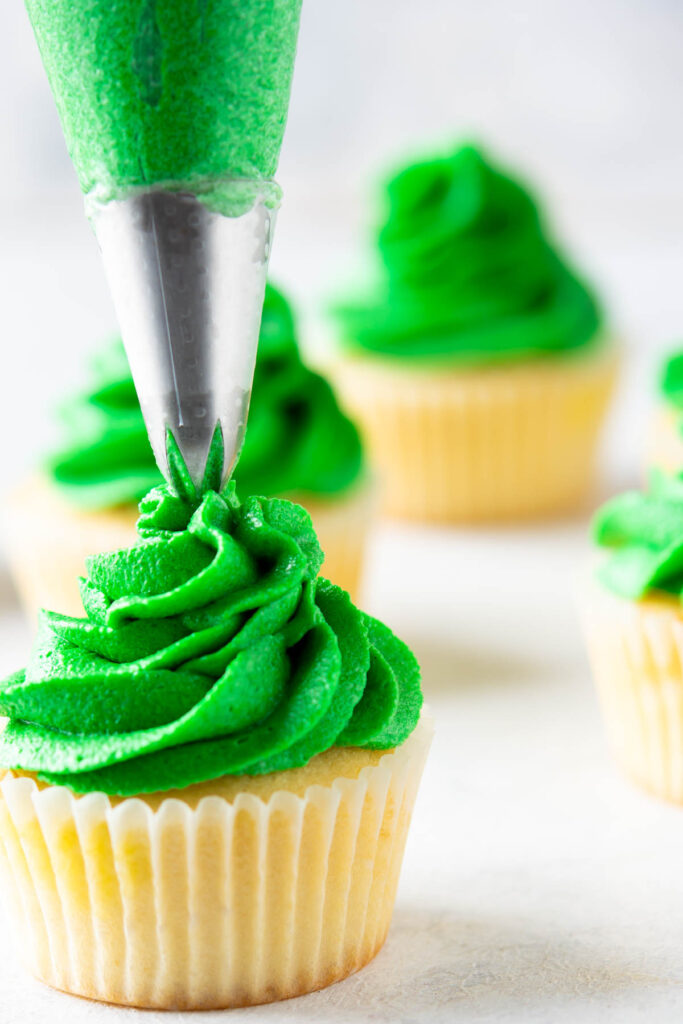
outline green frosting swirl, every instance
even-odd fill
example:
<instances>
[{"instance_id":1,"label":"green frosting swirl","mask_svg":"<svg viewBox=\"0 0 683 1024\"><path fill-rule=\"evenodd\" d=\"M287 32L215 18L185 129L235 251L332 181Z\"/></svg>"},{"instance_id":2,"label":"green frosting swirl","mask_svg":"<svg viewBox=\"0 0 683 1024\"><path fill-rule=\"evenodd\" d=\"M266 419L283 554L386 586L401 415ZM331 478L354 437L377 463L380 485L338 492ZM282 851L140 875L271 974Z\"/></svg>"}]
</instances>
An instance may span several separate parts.
<instances>
[{"instance_id":1,"label":"green frosting swirl","mask_svg":"<svg viewBox=\"0 0 683 1024\"><path fill-rule=\"evenodd\" d=\"M88 562L81 590L87 619L75 619L49 612L42 612L39 635L27 668L0 684L0 713L10 718L0 738L0 765L37 772L46 782L66 785L76 792L100 791L124 795L175 788L229 774L259 774L298 767L333 745L387 749L402 743L416 725L422 701L418 665L409 650L384 625L355 608L346 593L317 575L323 556L306 511L286 500L251 498L240 504L231 485L221 494L208 490L194 509L164 486L152 491L141 503L140 542L130 549L94 556Z\"/></svg>"},{"instance_id":2,"label":"green frosting swirl","mask_svg":"<svg viewBox=\"0 0 683 1024\"><path fill-rule=\"evenodd\" d=\"M492 165L478 149L466 145L447 156L408 166L387 183L388 216L379 233L379 250L385 273L372 298L337 308L345 338L350 346L398 357L445 358L476 362L549 354L578 348L593 340L601 320L593 297L546 238L544 224L530 195L522 186Z\"/></svg>"},{"instance_id":3,"label":"green frosting swirl","mask_svg":"<svg viewBox=\"0 0 683 1024\"><path fill-rule=\"evenodd\" d=\"M628 492L613 499L601 508L594 518L593 535L596 543L609 551L609 556L598 571L599 580L610 590L623 598L638 599L653 591L664 591L683 600L683 479L653 471L648 492Z\"/></svg>"},{"instance_id":4,"label":"green frosting swirl","mask_svg":"<svg viewBox=\"0 0 683 1024\"><path fill-rule=\"evenodd\" d=\"M362 449L357 429L341 411L329 383L302 363L296 339L296 327L290 305L280 291L268 284L265 297L247 433L235 477L240 494L278 495L299 492L333 495L342 492L357 480L362 470ZM93 365L93 382L89 391L64 405L61 414L67 442L48 462L48 469L57 486L73 503L85 508L104 508L137 501L162 479L154 459L123 347L118 340L98 356Z\"/></svg>"},{"instance_id":5,"label":"green frosting swirl","mask_svg":"<svg viewBox=\"0 0 683 1024\"><path fill-rule=\"evenodd\" d=\"M683 410L683 352L677 352L669 357L664 364L660 379L660 391L666 402L678 410Z\"/></svg>"}]
</instances>

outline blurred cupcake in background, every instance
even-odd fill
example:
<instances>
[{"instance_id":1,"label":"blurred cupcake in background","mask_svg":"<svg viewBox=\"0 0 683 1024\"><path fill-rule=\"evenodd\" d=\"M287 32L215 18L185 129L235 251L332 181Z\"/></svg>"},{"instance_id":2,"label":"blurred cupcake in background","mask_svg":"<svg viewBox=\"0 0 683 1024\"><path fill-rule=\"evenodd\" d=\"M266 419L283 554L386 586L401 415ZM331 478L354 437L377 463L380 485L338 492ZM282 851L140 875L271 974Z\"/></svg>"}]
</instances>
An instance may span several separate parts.
<instances>
[{"instance_id":1,"label":"blurred cupcake in background","mask_svg":"<svg viewBox=\"0 0 683 1024\"><path fill-rule=\"evenodd\" d=\"M85 573L85 556L126 546L134 541L139 499L162 479L153 456L123 346L117 339L94 358L90 389L62 406L61 413L66 441L42 473L26 481L7 500L5 514L8 557L23 604L32 617L41 606L69 614L83 614L77 579ZM234 477L240 495L284 496L304 505L311 515L326 557L322 572L357 599L368 527L374 510L373 490L365 471L360 440L356 428L340 408L328 382L301 362L291 307L281 292L267 285L246 439Z\"/></svg>"},{"instance_id":2,"label":"blurred cupcake in background","mask_svg":"<svg viewBox=\"0 0 683 1024\"><path fill-rule=\"evenodd\" d=\"M358 421L383 484L386 510L393 515L436 521L500 520L560 514L578 505L591 483L598 432L615 379L616 357L594 297L549 242L540 213L528 192L472 146L464 146L449 154L406 167L386 184L387 216L377 238L383 273L364 295L335 308L344 351L331 368L343 401Z\"/></svg>"},{"instance_id":3,"label":"blurred cupcake in background","mask_svg":"<svg viewBox=\"0 0 683 1024\"><path fill-rule=\"evenodd\" d=\"M680 477L654 473L648 492L628 492L609 501L597 514L594 523L594 540L607 554L583 597L583 619L590 657L606 723L609 742L619 767L632 781L659 797L683 804L683 482Z\"/></svg>"},{"instance_id":4,"label":"blurred cupcake in background","mask_svg":"<svg viewBox=\"0 0 683 1024\"><path fill-rule=\"evenodd\" d=\"M683 352L679 351L668 358L663 367L659 381L659 400L650 437L648 460L650 467L669 473L680 473L683 469Z\"/></svg>"}]
</instances>

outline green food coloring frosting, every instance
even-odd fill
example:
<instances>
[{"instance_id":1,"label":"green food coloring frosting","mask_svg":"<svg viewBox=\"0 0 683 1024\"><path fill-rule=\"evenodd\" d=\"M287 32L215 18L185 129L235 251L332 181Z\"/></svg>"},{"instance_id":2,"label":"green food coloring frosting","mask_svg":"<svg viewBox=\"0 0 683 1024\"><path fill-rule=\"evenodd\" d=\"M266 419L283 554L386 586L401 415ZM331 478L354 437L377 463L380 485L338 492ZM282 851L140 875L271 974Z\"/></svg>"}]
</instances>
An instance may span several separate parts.
<instances>
[{"instance_id":1,"label":"green food coloring frosting","mask_svg":"<svg viewBox=\"0 0 683 1024\"><path fill-rule=\"evenodd\" d=\"M90 557L81 586L86 619L41 612L39 634L27 668L0 683L0 713L10 719L0 738L0 765L36 772L42 780L81 792L99 791L122 795L166 790L229 774L260 774L298 767L334 745L386 749L402 743L416 726L422 702L418 664L406 646L384 625L357 609L346 593L317 575L324 558L307 512L284 499L250 498L240 504L232 484L221 494L209 490L194 504L183 500L164 484L142 500L136 547Z\"/></svg>"},{"instance_id":2,"label":"green food coloring frosting","mask_svg":"<svg viewBox=\"0 0 683 1024\"><path fill-rule=\"evenodd\" d=\"M39 0L25 0L83 193L96 189L104 200L133 187L157 183L190 183L222 177L268 179L275 173L286 120L302 0Z\"/></svg>"},{"instance_id":3,"label":"green food coloring frosting","mask_svg":"<svg viewBox=\"0 0 683 1024\"><path fill-rule=\"evenodd\" d=\"M653 591L662 591L683 599L683 480L679 477L666 475L655 470L651 475L649 491L645 492L628 492L608 501L594 517L593 534L595 542L610 553L598 570L599 579L612 592L625 598L638 599Z\"/></svg>"},{"instance_id":4,"label":"green food coloring frosting","mask_svg":"<svg viewBox=\"0 0 683 1024\"><path fill-rule=\"evenodd\" d=\"M267 285L246 438L235 475L239 493L274 495L302 493L337 495L353 485L362 472L362 449L357 429L339 408L330 384L301 361L296 339L296 327L289 303L278 289ZM61 411L66 443L47 463L53 480L69 501L83 508L104 508L138 501L152 487L161 483L122 344L118 340L95 358L90 391L64 404Z\"/></svg>"},{"instance_id":5,"label":"green food coloring frosting","mask_svg":"<svg viewBox=\"0 0 683 1024\"><path fill-rule=\"evenodd\" d=\"M683 411L683 352L677 352L666 359L660 378L660 391L665 401L679 411Z\"/></svg>"},{"instance_id":6,"label":"green food coloring frosting","mask_svg":"<svg viewBox=\"0 0 683 1024\"><path fill-rule=\"evenodd\" d=\"M580 348L594 339L601 320L594 298L548 240L542 219L532 198L520 184L490 163L480 150L467 145L446 156L407 166L386 185L387 217L379 233L379 251L384 271L371 297L338 307L336 311L348 346L394 357L456 360L473 363L559 353Z\"/></svg>"}]
</instances>

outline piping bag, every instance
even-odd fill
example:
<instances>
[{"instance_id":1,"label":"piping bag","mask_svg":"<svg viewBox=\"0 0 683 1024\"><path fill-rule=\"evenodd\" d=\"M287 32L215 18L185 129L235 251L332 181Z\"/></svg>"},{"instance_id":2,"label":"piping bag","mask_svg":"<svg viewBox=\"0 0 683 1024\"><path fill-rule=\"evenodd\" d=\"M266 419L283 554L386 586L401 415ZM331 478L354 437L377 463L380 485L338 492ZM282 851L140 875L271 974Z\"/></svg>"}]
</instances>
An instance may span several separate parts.
<instances>
[{"instance_id":1,"label":"piping bag","mask_svg":"<svg viewBox=\"0 0 683 1024\"><path fill-rule=\"evenodd\" d=\"M238 457L246 427L272 233L281 191L273 180L285 127L302 0L25 0L100 251L150 440L161 473L178 490L188 475L195 490L223 486Z\"/></svg>"}]
</instances>

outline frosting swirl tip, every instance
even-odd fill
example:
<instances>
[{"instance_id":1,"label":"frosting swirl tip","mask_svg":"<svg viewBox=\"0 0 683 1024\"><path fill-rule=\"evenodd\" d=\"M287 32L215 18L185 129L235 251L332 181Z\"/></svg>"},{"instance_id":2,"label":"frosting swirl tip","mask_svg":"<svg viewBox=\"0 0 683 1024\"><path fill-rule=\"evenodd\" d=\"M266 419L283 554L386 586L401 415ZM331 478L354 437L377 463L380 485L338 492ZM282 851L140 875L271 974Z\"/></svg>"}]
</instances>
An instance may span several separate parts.
<instances>
[{"instance_id":1,"label":"frosting swirl tip","mask_svg":"<svg viewBox=\"0 0 683 1024\"><path fill-rule=\"evenodd\" d=\"M175 788L226 774L258 774L300 766L333 744L389 748L401 743L416 725L421 705L420 672L412 653L387 628L354 606L346 593L317 575L324 557L306 510L284 499L238 498L233 482L220 493L209 489L192 501L163 484L142 500L138 544L128 549L91 556L82 585L85 619L72 619L49 612L42 613L38 640L26 670L0 683L0 712L11 720L0 737L0 764L37 773L47 782L65 784L78 793L96 790L124 795Z\"/></svg>"}]
</instances>

